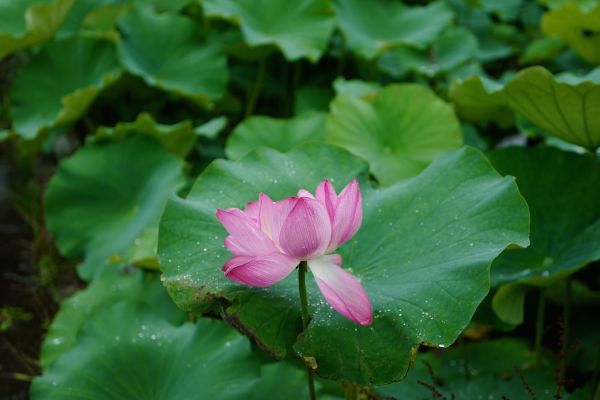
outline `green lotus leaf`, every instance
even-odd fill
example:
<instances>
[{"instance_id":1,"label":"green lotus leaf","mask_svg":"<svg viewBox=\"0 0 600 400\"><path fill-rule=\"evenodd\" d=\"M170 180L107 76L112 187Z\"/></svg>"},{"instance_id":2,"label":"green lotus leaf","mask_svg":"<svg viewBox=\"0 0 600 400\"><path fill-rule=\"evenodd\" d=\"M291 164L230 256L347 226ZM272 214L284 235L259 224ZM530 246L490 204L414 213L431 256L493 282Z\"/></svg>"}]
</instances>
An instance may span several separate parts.
<instances>
[{"instance_id":1,"label":"green lotus leaf","mask_svg":"<svg viewBox=\"0 0 600 400\"><path fill-rule=\"evenodd\" d=\"M449 28L439 34L433 42L430 49L420 49L408 46L402 46L391 50L383 54L378 64L381 69L393 76L399 76L399 72L403 72L407 70L414 71L427 76L433 76L450 71L458 67L475 58L478 48L477 38L469 31L463 28Z\"/></svg>"},{"instance_id":2,"label":"green lotus leaf","mask_svg":"<svg viewBox=\"0 0 600 400\"><path fill-rule=\"evenodd\" d=\"M221 117L217 117L210 120L201 125L194 128L194 133L199 136L208 138L209 139L215 139L223 130L227 125L227 118L222 116Z\"/></svg>"},{"instance_id":3,"label":"green lotus leaf","mask_svg":"<svg viewBox=\"0 0 600 400\"><path fill-rule=\"evenodd\" d=\"M33 139L42 129L72 122L83 114L99 92L120 75L121 70L118 65L113 44L106 41L75 37L69 39L49 44L33 56L18 74L11 87L10 93L13 128L17 133L27 139Z\"/></svg>"},{"instance_id":4,"label":"green lotus leaf","mask_svg":"<svg viewBox=\"0 0 600 400\"><path fill-rule=\"evenodd\" d=\"M327 118L326 141L343 147L370 162L372 172L384 186L417 175L437 156L444 152L458 148L462 143L462 136L459 124L450 106L440 99L429 89L423 86L414 84L400 84L387 86L369 99L362 99L352 95L338 95L330 106L330 113Z\"/></svg>"},{"instance_id":5,"label":"green lotus leaf","mask_svg":"<svg viewBox=\"0 0 600 400\"><path fill-rule=\"evenodd\" d=\"M202 0L204 10L207 16L224 18L239 24L246 42L251 46L270 45L275 45L282 51L287 60L294 61L303 57L315 63L325 51L334 28L335 16L330 0L307 0L290 2L285 0L250 1L246 0Z\"/></svg>"},{"instance_id":6,"label":"green lotus leaf","mask_svg":"<svg viewBox=\"0 0 600 400\"><path fill-rule=\"evenodd\" d=\"M85 258L87 268L82 272L87 279L95 273L93 269L103 265L109 257L125 258L145 230L157 225L166 201L183 183L182 160L170 154L155 140L145 135L136 135L117 141L90 143L60 163L58 170L49 183L45 198L46 222L62 255L73 258Z\"/></svg>"},{"instance_id":7,"label":"green lotus leaf","mask_svg":"<svg viewBox=\"0 0 600 400\"><path fill-rule=\"evenodd\" d=\"M121 38L118 44L118 52L119 60L127 71L144 79L147 84L187 97L203 105L210 105L213 101L222 97L225 91L228 75L225 56L220 45L213 41L203 43L197 39L196 24L189 18L168 13L160 14L151 8L138 6L119 18L118 27Z\"/></svg>"},{"instance_id":8,"label":"green lotus leaf","mask_svg":"<svg viewBox=\"0 0 600 400\"><path fill-rule=\"evenodd\" d=\"M525 296L531 288L530 286L518 283L512 283L501 286L494 294L492 298L492 308L497 317L503 322L512 325L520 325L524 319L524 308Z\"/></svg>"},{"instance_id":9,"label":"green lotus leaf","mask_svg":"<svg viewBox=\"0 0 600 400\"><path fill-rule=\"evenodd\" d=\"M324 112L328 111L329 105L334 95L333 90L329 87L320 86L315 84L302 85L297 91L294 106L294 115L298 115L309 112Z\"/></svg>"},{"instance_id":10,"label":"green lotus leaf","mask_svg":"<svg viewBox=\"0 0 600 400\"><path fill-rule=\"evenodd\" d=\"M503 115L508 107L545 131L571 143L595 151L600 145L600 117L593 111L600 107L600 70L595 70L583 77L577 77L571 74L555 76L542 67L535 66L522 70L504 85L488 80L482 80L477 77L471 77L462 82L455 83L451 90L450 96L459 108L459 115L469 115L476 117L469 120L481 120L485 118L504 119L498 113L502 110Z\"/></svg>"},{"instance_id":11,"label":"green lotus leaf","mask_svg":"<svg viewBox=\"0 0 600 400\"><path fill-rule=\"evenodd\" d=\"M160 282L156 273L148 273L138 269L127 269L114 267L102 270L96 279L92 281L88 287L72 296L63 302L49 329L42 347L41 364L43 369L47 370L54 361L74 347L80 330L85 323L103 309L124 299L143 303L154 308L156 314L161 316L175 325L179 325L186 320L186 315L173 304Z\"/></svg>"},{"instance_id":12,"label":"green lotus leaf","mask_svg":"<svg viewBox=\"0 0 600 400\"><path fill-rule=\"evenodd\" d=\"M195 326L189 322L177 327L155 312L152 306L131 300L122 301L105 305L86 320L79 330L76 342L62 354L33 382L30 393L32 399L50 400L55 399L112 399L119 400L142 399L163 400L182 399L250 399L259 377L259 363L252 353L247 339L221 321L202 319Z\"/></svg>"},{"instance_id":13,"label":"green lotus leaf","mask_svg":"<svg viewBox=\"0 0 600 400\"><path fill-rule=\"evenodd\" d=\"M382 89L381 85L375 82L371 82L359 80L347 80L343 77L339 77L333 82L333 86L337 95L345 94L349 94L359 98L370 99L374 98L377 93Z\"/></svg>"},{"instance_id":14,"label":"green lotus leaf","mask_svg":"<svg viewBox=\"0 0 600 400\"><path fill-rule=\"evenodd\" d=\"M281 361L263 365L261 367L261 377L259 385L257 385L254 395L253 400L265 400L263 399L276 400L305 399L309 398L307 383L306 369L288 362ZM341 393L335 393L339 396L334 396L327 392L327 388L322 383L323 381L315 379L315 389L318 400L341 400Z\"/></svg>"},{"instance_id":15,"label":"green lotus leaf","mask_svg":"<svg viewBox=\"0 0 600 400\"><path fill-rule=\"evenodd\" d=\"M66 38L77 34L81 31L95 28L97 24L94 23L100 15L104 15L111 14L111 18L112 26L108 27L102 24L104 28L110 28L114 27L115 18L127 8L127 2L123 0L76 0L56 35L59 38Z\"/></svg>"},{"instance_id":16,"label":"green lotus leaf","mask_svg":"<svg viewBox=\"0 0 600 400\"><path fill-rule=\"evenodd\" d=\"M600 4L596 4L594 8L585 8L573 2L569 2L548 12L544 16L542 20L542 29L546 36L558 36L567 42L573 49L578 54L588 62L596 65L600 64Z\"/></svg>"},{"instance_id":17,"label":"green lotus leaf","mask_svg":"<svg viewBox=\"0 0 600 400\"><path fill-rule=\"evenodd\" d=\"M553 398L556 393L556 380L555 371L549 366L540 370L535 368L535 354L529 350L529 344L520 340L508 338L457 346L449 349L437 356L430 353L418 355L414 367L404 381L376 389L382 397L398 399L419 399L432 397L432 391L422 383L433 386L439 394L436 398L477 399L499 399L503 397L510 399ZM563 399L584 399L588 398L581 389L569 394L563 390L561 394ZM523 378L533 393L533 397L523 383ZM559 362L549 358L546 362ZM427 364L431 367L432 375L431 377ZM518 368L518 374L514 368Z\"/></svg>"},{"instance_id":18,"label":"green lotus leaf","mask_svg":"<svg viewBox=\"0 0 600 400\"><path fill-rule=\"evenodd\" d=\"M49 40L60 26L73 4L75 0L0 0L0 14L2 17L2 26L0 29L0 59L13 52L20 49Z\"/></svg>"},{"instance_id":19,"label":"green lotus leaf","mask_svg":"<svg viewBox=\"0 0 600 400\"><path fill-rule=\"evenodd\" d=\"M462 120L470 122L477 122L492 121L502 127L507 127L513 125L515 121L515 117L511 108L500 98L494 93L502 89L502 85L488 78L473 75L462 80L458 79L453 82L450 88L449 96L455 106L457 114Z\"/></svg>"},{"instance_id":20,"label":"green lotus leaf","mask_svg":"<svg viewBox=\"0 0 600 400\"><path fill-rule=\"evenodd\" d=\"M227 142L225 150L227 155L230 159L238 159L260 146L269 147L283 152L291 150L294 146L307 141L323 141L325 134L325 115L322 113L308 113L289 119L279 119L263 116L256 116L245 119L242 123L238 125L232 133Z\"/></svg>"},{"instance_id":21,"label":"green lotus leaf","mask_svg":"<svg viewBox=\"0 0 600 400\"><path fill-rule=\"evenodd\" d=\"M449 7L443 2L435 2L425 6L408 7L400 2L393 2L382 0L374 0L366 2L362 0L336 0L335 5L338 16L338 24L346 39L348 48L367 59L375 59L385 51L401 45L408 45L424 49L450 22L453 15Z\"/></svg>"},{"instance_id":22,"label":"green lotus leaf","mask_svg":"<svg viewBox=\"0 0 600 400\"><path fill-rule=\"evenodd\" d=\"M133 122L119 122L113 127L102 126L97 129L96 134L99 138L108 137L115 137L120 138L130 134L134 134L138 133L150 135L162 143L168 151L176 155L185 156L191 149L196 141L197 137L189 120L184 121L171 125L159 124L150 113L141 113Z\"/></svg>"},{"instance_id":23,"label":"green lotus leaf","mask_svg":"<svg viewBox=\"0 0 600 400\"><path fill-rule=\"evenodd\" d=\"M520 190L527 201L531 214L531 245L528 249L510 250L505 252L495 260L492 269L492 282L496 285L518 282L546 286L573 273L593 261L600 259L600 161L593 159L587 155L581 155L552 148L512 148L491 152L489 156L494 166L500 173L515 176Z\"/></svg>"},{"instance_id":24,"label":"green lotus leaf","mask_svg":"<svg viewBox=\"0 0 600 400\"><path fill-rule=\"evenodd\" d=\"M500 177L477 150L465 148L440 157L419 176L386 189L373 189L365 182L366 164L339 147L310 142L283 154L270 149L257 149L239 161L215 161L199 177L186 199L174 198L168 202L159 230L159 256L163 281L176 303L185 310L200 312L221 312L224 318L247 334L276 358L284 358L290 347L298 340L293 349L305 360L311 360L318 374L326 378L347 380L363 384L383 384L402 379L409 367L411 356L418 344L450 345L468 323L477 306L489 290L489 264L510 242L527 246L528 216L527 207L512 179ZM368 327L362 327L344 319L325 304L312 279L308 284L310 308L312 317L308 330L300 336L299 303L296 273L269 288L255 288L237 284L224 277L220 267L231 256L223 245L226 232L214 216L217 208L242 207L261 191L277 199L295 194L299 188L313 189L324 178L329 178L339 190L356 175L362 183L364 217L362 226L355 238L339 249L346 267L359 277L374 306L374 323Z\"/></svg>"},{"instance_id":25,"label":"green lotus leaf","mask_svg":"<svg viewBox=\"0 0 600 400\"><path fill-rule=\"evenodd\" d=\"M496 15L503 21L512 21L516 19L522 11L523 5L523 0L481 0L481 4L482 8L488 12Z\"/></svg>"}]
</instances>

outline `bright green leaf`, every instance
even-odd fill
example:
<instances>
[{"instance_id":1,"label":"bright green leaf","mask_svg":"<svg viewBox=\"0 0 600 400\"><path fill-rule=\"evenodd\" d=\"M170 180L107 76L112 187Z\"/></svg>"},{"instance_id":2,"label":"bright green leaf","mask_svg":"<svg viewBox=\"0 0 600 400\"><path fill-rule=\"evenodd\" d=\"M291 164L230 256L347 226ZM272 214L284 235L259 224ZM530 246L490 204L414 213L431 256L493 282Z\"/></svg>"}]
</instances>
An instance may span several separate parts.
<instances>
[{"instance_id":1,"label":"bright green leaf","mask_svg":"<svg viewBox=\"0 0 600 400\"><path fill-rule=\"evenodd\" d=\"M99 92L120 75L121 70L118 66L113 45L106 41L82 38L73 38L49 44L36 54L31 59L18 74L12 85L10 93L12 108L13 129L20 135L28 139L34 139L41 129L72 122L83 114Z\"/></svg>"},{"instance_id":2,"label":"bright green leaf","mask_svg":"<svg viewBox=\"0 0 600 400\"><path fill-rule=\"evenodd\" d=\"M373 303L375 319L371 327L360 327L338 315L326 305L311 279L308 286L312 319L308 331L301 336L294 349L306 359L315 359L318 374L327 378L348 380L360 383L386 383L401 379L408 369L415 346L422 342L432 345L450 345L466 325L489 288L489 264L510 243L527 244L528 218L527 208L512 179L500 177L477 150L466 148L439 158L419 176L386 189L373 190L365 181L365 164L341 149L323 144L303 144L285 155L269 149L256 150L239 161L216 161L200 176L186 199L171 199L167 206L160 225L159 250L164 283L177 304L184 309L204 312L220 310L225 318L245 332L276 358L284 358L287 348L297 340L300 329L297 281L295 274L269 288L253 288L234 283L223 276L221 267L230 255L223 245L226 232L214 216L217 208L242 207L262 191L277 200L295 194L299 188L314 189L323 178L328 177L339 190L357 174L362 183L364 214L363 224L356 237L340 249L346 267L359 277Z\"/></svg>"},{"instance_id":3,"label":"bright green leaf","mask_svg":"<svg viewBox=\"0 0 600 400\"><path fill-rule=\"evenodd\" d=\"M383 0L336 0L335 4L338 16L338 24L346 39L348 48L367 59L374 59L387 50L402 45L409 45L422 48L432 42L436 35L444 29L450 22L452 18L452 12L444 2L435 2L425 6L408 7L399 2L394 2Z\"/></svg>"},{"instance_id":4,"label":"bright green leaf","mask_svg":"<svg viewBox=\"0 0 600 400\"><path fill-rule=\"evenodd\" d=\"M495 260L492 269L492 280L495 285L517 282L521 282L539 285L547 285L573 273L593 261L600 259L600 161L593 159L588 155L581 155L556 149L543 147L534 149L528 148L512 148L491 152L489 157L500 173L515 176L520 191L527 201L531 214L531 245L528 249L508 250Z\"/></svg>"},{"instance_id":5,"label":"bright green leaf","mask_svg":"<svg viewBox=\"0 0 600 400\"><path fill-rule=\"evenodd\" d=\"M288 151L296 145L308 141L323 141L325 134L325 117L323 113L309 113L289 119L277 119L264 116L255 116L244 120L232 133L227 142L225 149L227 156L232 159L239 159L254 149L261 146L268 147L284 152Z\"/></svg>"},{"instance_id":6,"label":"bright green leaf","mask_svg":"<svg viewBox=\"0 0 600 400\"><path fill-rule=\"evenodd\" d=\"M60 163L57 173L50 181L45 198L46 222L62 254L72 258L84 257L91 267L100 267L110 256L124 257L144 230L157 224L166 201L182 184L182 161L169 153L155 140L145 135L135 135L116 142L100 142L88 144ZM84 274L88 279L94 272L87 270Z\"/></svg>"},{"instance_id":7,"label":"bright green leaf","mask_svg":"<svg viewBox=\"0 0 600 400\"><path fill-rule=\"evenodd\" d=\"M330 105L331 110L327 120L327 141L345 148L368 161L374 174L382 184L389 185L397 181L417 175L436 157L443 152L458 148L462 143L462 136L458 122L450 106L437 97L429 88L415 84L389 85L369 99L363 99L350 95L339 95Z\"/></svg>"},{"instance_id":8,"label":"bright green leaf","mask_svg":"<svg viewBox=\"0 0 600 400\"><path fill-rule=\"evenodd\" d=\"M274 45L281 49L287 60L294 61L304 57L315 63L325 51L334 28L335 15L330 0L305 0L301 1L275 0L203 0L204 12L209 16L229 19L239 24L242 32L247 43L252 46L269 45Z\"/></svg>"},{"instance_id":9,"label":"bright green leaf","mask_svg":"<svg viewBox=\"0 0 600 400\"><path fill-rule=\"evenodd\" d=\"M150 8L137 7L119 18L118 27L122 39L118 42L118 53L120 61L128 71L143 78L147 84L187 97L203 105L207 105L223 96L227 84L228 74L225 56L221 47L214 41L203 43L196 38L196 24L189 18L172 14L158 14Z\"/></svg>"},{"instance_id":10,"label":"bright green leaf","mask_svg":"<svg viewBox=\"0 0 600 400\"><path fill-rule=\"evenodd\" d=\"M49 40L60 26L68 13L75 0L0 0L0 16L2 16L2 24L0 27L0 59L9 54L19 49Z\"/></svg>"}]
</instances>

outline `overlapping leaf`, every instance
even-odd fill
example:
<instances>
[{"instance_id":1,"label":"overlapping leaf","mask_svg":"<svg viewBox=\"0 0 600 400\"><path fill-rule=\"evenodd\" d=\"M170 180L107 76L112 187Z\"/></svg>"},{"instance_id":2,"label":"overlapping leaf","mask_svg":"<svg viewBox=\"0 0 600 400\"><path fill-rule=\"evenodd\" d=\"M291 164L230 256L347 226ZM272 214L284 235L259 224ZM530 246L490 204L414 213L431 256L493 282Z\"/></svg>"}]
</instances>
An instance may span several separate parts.
<instances>
[{"instance_id":1,"label":"overlapping leaf","mask_svg":"<svg viewBox=\"0 0 600 400\"><path fill-rule=\"evenodd\" d=\"M106 41L75 37L73 38L49 44L31 58L28 64L23 67L12 84L10 95L12 106L13 129L20 135L28 139L34 138L40 130L60 124L70 123L82 115L102 88L117 78L121 72L112 43Z\"/></svg>"},{"instance_id":2,"label":"overlapping leaf","mask_svg":"<svg viewBox=\"0 0 600 400\"><path fill-rule=\"evenodd\" d=\"M387 185L418 174L437 156L443 152L458 148L463 143L459 124L450 106L434 95L432 91L425 87L413 84L389 85L369 98L359 98L350 94L341 94L332 102L327 120L326 138L328 142L341 146L369 161L373 173L382 184Z\"/></svg>"},{"instance_id":3,"label":"overlapping leaf","mask_svg":"<svg viewBox=\"0 0 600 400\"><path fill-rule=\"evenodd\" d=\"M101 126L96 133L100 138L105 137L124 137L130 134L140 133L150 135L162 143L168 151L176 155L185 156L191 149L197 138L191 123L189 120L183 121L176 124L168 125L158 123L150 113L141 113L133 122L121 122L112 127Z\"/></svg>"},{"instance_id":4,"label":"overlapping leaf","mask_svg":"<svg viewBox=\"0 0 600 400\"><path fill-rule=\"evenodd\" d=\"M436 389L438 398L479 399L507 398L511 399L552 398L556 393L556 374L549 366L541 370L535 368L535 354L529 350L529 345L523 341L512 339L501 339L478 343L473 343L446 350L439 356L432 354L420 354L417 358L414 369L410 371L406 381L378 388L378 393L386 398L403 399L419 399L433 396L431 387ZM580 390L573 393L567 393L563 390L561 394L563 399L586 399L586 393Z\"/></svg>"},{"instance_id":5,"label":"overlapping leaf","mask_svg":"<svg viewBox=\"0 0 600 400\"><path fill-rule=\"evenodd\" d=\"M46 221L62 254L74 258L85 258L87 267L81 272L88 279L95 273L94 269L104 264L109 257L116 256L120 259L129 254L131 247L136 245L144 231L150 227L156 227L166 201L182 184L182 161L169 153L155 140L145 135L136 135L114 142L101 142L89 144L61 163L57 172L49 184L45 199Z\"/></svg>"},{"instance_id":6,"label":"overlapping leaf","mask_svg":"<svg viewBox=\"0 0 600 400\"><path fill-rule=\"evenodd\" d=\"M471 120L493 119L503 123L508 118L507 107L520 114L545 131L571 143L595 151L600 145L600 116L594 111L600 107L600 82L598 71L593 71L585 77L576 77L572 75L554 76L542 67L530 67L521 71L504 85L474 77L454 84L451 90L450 96L459 108L459 114Z\"/></svg>"},{"instance_id":7,"label":"overlapping leaf","mask_svg":"<svg viewBox=\"0 0 600 400\"><path fill-rule=\"evenodd\" d=\"M2 17L2 25L0 28L0 59L9 54L19 49L49 40L61 24L72 6L75 0L0 0L0 14Z\"/></svg>"},{"instance_id":8,"label":"overlapping leaf","mask_svg":"<svg viewBox=\"0 0 600 400\"><path fill-rule=\"evenodd\" d=\"M228 78L225 56L220 45L214 41L202 42L196 38L196 24L189 18L172 14L159 14L151 8L139 6L119 18L118 27L121 37L118 47L119 60L128 71L143 78L147 84L190 98L204 106L223 96Z\"/></svg>"},{"instance_id":9,"label":"overlapping leaf","mask_svg":"<svg viewBox=\"0 0 600 400\"><path fill-rule=\"evenodd\" d=\"M574 2L567 2L561 6L550 11L544 15L542 22L542 29L545 34L549 36L557 36L563 39L583 58L587 61L596 65L600 64L600 4L596 3L595 7L585 7Z\"/></svg>"},{"instance_id":10,"label":"overlapping leaf","mask_svg":"<svg viewBox=\"0 0 600 400\"><path fill-rule=\"evenodd\" d=\"M299 306L295 274L270 288L250 288L227 280L219 269L230 255L223 246L225 231L214 216L216 208L241 207L264 191L275 199L295 194L299 188L313 189L326 176L339 189L355 176L361 176L364 204L364 223L356 237L340 249L345 264L362 282L374 305L374 321L372 326L360 327L338 315L325 304L313 282L308 285L312 318L308 331L303 333L294 349L324 377L349 380L360 383L386 383L401 379L408 368L414 347L422 341L431 345L450 345L467 324L475 309L489 289L489 263L509 243L527 244L528 211L512 180L500 178L481 154L469 147L442 157L416 178L386 189L374 190L364 181L365 164L341 149L321 144L305 144L285 154L266 149L254 151L238 162L219 161L212 164L199 178L186 199L173 199L168 204L160 225L159 252L164 282L177 304L184 309L198 311L221 310L226 319L240 328L275 357L283 358L300 331Z\"/></svg>"},{"instance_id":11,"label":"overlapping leaf","mask_svg":"<svg viewBox=\"0 0 600 400\"><path fill-rule=\"evenodd\" d=\"M338 24L346 39L348 48L367 59L375 59L384 51L400 45L409 45L421 48L432 42L436 35L449 24L452 18L452 12L444 2L435 2L425 6L408 7L400 2L393 2L382 0L374 0L367 2L360 0L336 0L335 5L338 18Z\"/></svg>"},{"instance_id":12,"label":"overlapping leaf","mask_svg":"<svg viewBox=\"0 0 600 400\"><path fill-rule=\"evenodd\" d=\"M424 49L420 49L407 46L402 46L392 50L383 54L378 64L380 68L393 76L400 76L407 71L414 71L424 75L432 77L441 73L445 73L457 68L474 59L478 49L478 45L477 38L469 31L463 28L456 28L452 29L447 29L440 33L434 40L430 48Z\"/></svg>"},{"instance_id":13,"label":"overlapping leaf","mask_svg":"<svg viewBox=\"0 0 600 400\"><path fill-rule=\"evenodd\" d=\"M209 16L216 16L232 20L239 24L245 39L247 43L253 46L266 45L274 45L280 48L287 59L292 61L304 58L314 62L318 60L326 48L334 27L335 16L330 0L308 0L291 2L286 0L269 0L257 1L235 0L203 0L204 12Z\"/></svg>"}]
</instances>

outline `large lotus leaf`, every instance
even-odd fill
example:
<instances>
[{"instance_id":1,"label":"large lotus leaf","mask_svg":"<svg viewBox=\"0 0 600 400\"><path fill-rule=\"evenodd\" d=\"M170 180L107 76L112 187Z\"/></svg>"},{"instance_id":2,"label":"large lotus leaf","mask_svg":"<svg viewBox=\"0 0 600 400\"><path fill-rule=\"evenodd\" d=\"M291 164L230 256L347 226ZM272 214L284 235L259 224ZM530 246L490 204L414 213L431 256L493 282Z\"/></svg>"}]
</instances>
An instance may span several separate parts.
<instances>
[{"instance_id":1,"label":"large lotus leaf","mask_svg":"<svg viewBox=\"0 0 600 400\"><path fill-rule=\"evenodd\" d=\"M48 185L45 200L46 222L62 254L68 257L85 257L92 267L97 267L113 255L127 253L144 230L157 224L166 201L182 184L182 161L169 153L155 140L145 135L135 135L120 141L91 143L80 149L73 155L61 162L57 172Z\"/></svg>"},{"instance_id":2,"label":"large lotus leaf","mask_svg":"<svg viewBox=\"0 0 600 400\"><path fill-rule=\"evenodd\" d=\"M569 2L545 14L542 21L542 30L548 36L558 36L565 40L573 49L574 51L587 61L593 64L600 64L600 4L596 4L595 8L585 9L574 2Z\"/></svg>"},{"instance_id":3,"label":"large lotus leaf","mask_svg":"<svg viewBox=\"0 0 600 400\"><path fill-rule=\"evenodd\" d=\"M197 137L190 121L186 120L175 124L169 125L161 124L155 121L154 117L148 113L141 113L133 122L119 122L113 127L102 126L97 129L96 134L99 138L108 137L122 137L135 133L147 134L153 137L162 143L168 151L176 155L185 156L191 149L196 141Z\"/></svg>"},{"instance_id":4,"label":"large lotus leaf","mask_svg":"<svg viewBox=\"0 0 600 400\"><path fill-rule=\"evenodd\" d=\"M263 116L257 116L246 119L239 125L235 129L232 133L227 142L225 150L228 157L232 159L238 159L245 155L255 148L262 146L272 148L283 152L291 150L294 146L307 141L323 141L325 134L325 115L322 113L308 113L289 119L279 119Z\"/></svg>"},{"instance_id":5,"label":"large lotus leaf","mask_svg":"<svg viewBox=\"0 0 600 400\"><path fill-rule=\"evenodd\" d=\"M76 342L71 348L59 357L33 382L30 394L32 399L57 400L111 399L118 400L144 399L159 400L227 399L234 400L251 398L259 377L259 363L252 353L247 339L220 321L201 319L195 326L191 323L175 326L155 312L153 308L143 303L128 300L107 305L86 320L79 331Z\"/></svg>"},{"instance_id":6,"label":"large lotus leaf","mask_svg":"<svg viewBox=\"0 0 600 400\"><path fill-rule=\"evenodd\" d=\"M452 19L453 14L447 5L443 2L435 2L425 6L408 7L400 2L394 2L383 0L373 0L366 2L362 0L336 0L335 4L338 16L338 24L346 39L348 48L367 59L375 59L383 52L391 48L403 45L409 45L421 48L432 42L436 35L446 27Z\"/></svg>"},{"instance_id":7,"label":"large lotus leaf","mask_svg":"<svg viewBox=\"0 0 600 400\"><path fill-rule=\"evenodd\" d=\"M600 107L600 73L596 70L583 77L576 77L570 74L555 76L542 67L535 66L522 70L504 85L489 81L479 83L477 77L472 77L467 81L455 85L451 91L451 98L459 104L475 105L479 102L489 110L488 106L507 106L545 131L569 142L595 151L600 145L600 116L594 111Z\"/></svg>"},{"instance_id":8,"label":"large lotus leaf","mask_svg":"<svg viewBox=\"0 0 600 400\"><path fill-rule=\"evenodd\" d=\"M174 305L158 278L158 274L145 272L139 269L114 267L102 270L96 279L92 281L87 288L77 293L63 302L49 329L42 347L41 364L44 371L60 356L75 346L79 331L84 324L98 312L114 303L127 299L144 303L153 308L157 314L176 325L183 323L187 316Z\"/></svg>"},{"instance_id":9,"label":"large lotus leaf","mask_svg":"<svg viewBox=\"0 0 600 400\"><path fill-rule=\"evenodd\" d=\"M419 176L386 189L372 189L365 181L365 164L342 149L322 144L303 144L284 154L268 149L257 149L238 162L217 160L199 177L186 199L175 198L169 201L160 225L159 250L163 280L176 303L185 310L208 312L221 311L224 317L250 336L276 358L284 358L287 348L295 342L300 331L298 291L296 273L267 289L242 286L226 279L220 268L230 255L223 245L226 232L214 216L217 208L242 207L261 191L277 199L295 194L299 187L312 189L324 178L330 178L338 190L357 174L362 183L364 222L356 237L339 249L345 264L362 282L374 306L374 323L368 327L361 327L341 317L325 304L312 279L308 284L310 306L312 317L308 331L303 334L294 349L324 377L363 383L386 383L401 379L408 369L415 346L422 342L432 345L450 345L467 324L476 308L489 289L489 264L510 243L527 244L528 220L527 208L512 179L500 177L481 154L472 148L465 148L440 157Z\"/></svg>"},{"instance_id":10,"label":"large lotus leaf","mask_svg":"<svg viewBox=\"0 0 600 400\"><path fill-rule=\"evenodd\" d=\"M533 284L546 285L574 272L591 262L600 259L600 161L587 155L581 155L552 148L510 148L492 152L489 156L493 164L500 173L515 176L520 190L527 201L531 214L531 245L528 249L508 250L495 260L492 269L492 282L497 285L519 281Z\"/></svg>"},{"instance_id":11,"label":"large lotus leaf","mask_svg":"<svg viewBox=\"0 0 600 400\"><path fill-rule=\"evenodd\" d=\"M378 393L386 398L397 399L449 398L464 399L524 399L539 398L547 399L554 398L556 391L556 379L555 370L547 363L559 361L548 360L543 369L539 370L535 368L535 354L529 350L529 344L523 341L508 338L477 343L462 344L445 351L440 355L430 353L418 355L415 365L404 381L378 388ZM562 392L563 399L586 399L585 392L580 390L570 393ZM433 386L438 392L439 396L432 396L432 391L422 383ZM535 395L530 394L523 383L523 378ZM427 364L431 367L433 378L430 374ZM519 370L518 375L515 368Z\"/></svg>"},{"instance_id":12,"label":"large lotus leaf","mask_svg":"<svg viewBox=\"0 0 600 400\"><path fill-rule=\"evenodd\" d=\"M232 20L239 24L245 39L248 44L255 46L272 44L280 48L286 58L290 61L306 58L313 62L317 61L326 49L334 28L335 16L330 0L306 0L300 1L272 0L203 0L204 12L209 16L216 16Z\"/></svg>"},{"instance_id":13,"label":"large lotus leaf","mask_svg":"<svg viewBox=\"0 0 600 400\"><path fill-rule=\"evenodd\" d=\"M0 14L2 17L2 24L0 27L0 59L9 54L19 49L39 43L50 39L61 24L74 2L73 0L0 0Z\"/></svg>"},{"instance_id":14,"label":"large lotus leaf","mask_svg":"<svg viewBox=\"0 0 600 400\"><path fill-rule=\"evenodd\" d=\"M207 105L224 95L228 77L225 55L217 42L211 41L203 43L197 39L195 22L189 18L168 13L160 14L148 7L136 7L119 19L118 26L121 38L118 44L118 53L120 61L128 71L143 78L147 84L190 98L201 104Z\"/></svg>"},{"instance_id":15,"label":"large lotus leaf","mask_svg":"<svg viewBox=\"0 0 600 400\"><path fill-rule=\"evenodd\" d=\"M387 185L417 175L439 154L459 147L462 143L462 136L459 124L450 105L440 99L428 88L415 84L399 84L386 87L370 98L361 98L348 94L338 95L330 106L330 113L327 118L326 137L327 141L345 148L368 161L374 174L382 184Z\"/></svg>"},{"instance_id":16,"label":"large lotus leaf","mask_svg":"<svg viewBox=\"0 0 600 400\"><path fill-rule=\"evenodd\" d=\"M71 122L83 114L102 88L117 78L121 71L118 65L113 44L106 41L76 37L47 45L29 61L18 74L11 87L10 93L13 127L17 133L28 139L34 138L41 129Z\"/></svg>"}]
</instances>

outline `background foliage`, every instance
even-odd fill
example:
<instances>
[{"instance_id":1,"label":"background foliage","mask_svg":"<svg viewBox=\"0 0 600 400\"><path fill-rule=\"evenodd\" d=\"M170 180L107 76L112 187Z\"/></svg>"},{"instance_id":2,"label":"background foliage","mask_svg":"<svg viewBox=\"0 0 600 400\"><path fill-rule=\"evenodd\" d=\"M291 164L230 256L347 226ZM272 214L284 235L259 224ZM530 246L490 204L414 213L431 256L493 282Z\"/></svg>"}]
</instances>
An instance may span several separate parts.
<instances>
[{"instance_id":1,"label":"background foliage","mask_svg":"<svg viewBox=\"0 0 600 400\"><path fill-rule=\"evenodd\" d=\"M40 399L190 399L197 398L250 399L307 397L304 365L316 374L319 399L350 398L552 398L599 399L600 332L594 319L600 300L600 163L600 3L595 0L250 0L0 0L0 200L3 205L0 328L0 394ZM364 198L364 223L355 238L340 248L345 264L361 281L374 305L374 324L359 328L332 311L309 283L311 324L302 332L295 276L267 289L243 287L224 278L219 268L229 255L222 243L225 232L214 216L215 208L240 207L263 191L277 200L329 178L338 190L357 176Z\"/></svg>"}]
</instances>

